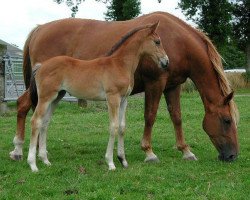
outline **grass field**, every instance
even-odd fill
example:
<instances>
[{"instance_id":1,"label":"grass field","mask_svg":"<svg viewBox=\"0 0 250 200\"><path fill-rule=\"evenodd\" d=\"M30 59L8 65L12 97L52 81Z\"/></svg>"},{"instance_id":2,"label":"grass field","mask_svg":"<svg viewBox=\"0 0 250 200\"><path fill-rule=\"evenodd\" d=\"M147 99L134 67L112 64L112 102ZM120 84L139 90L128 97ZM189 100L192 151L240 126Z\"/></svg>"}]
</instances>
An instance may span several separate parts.
<instances>
[{"instance_id":1,"label":"grass field","mask_svg":"<svg viewBox=\"0 0 250 200\"><path fill-rule=\"evenodd\" d=\"M15 110L0 118L0 199L98 199L102 200L109 199L124 199L128 200L147 199L211 199L226 200L237 199L250 199L250 96L242 95L236 96L235 99L240 111L241 119L238 129L241 151L238 160L232 163L225 163L217 160L217 152L202 128L202 121L204 113L202 104L197 92L189 94L182 93L182 103L183 123L186 139L199 161L184 161L180 152L173 148L175 141L173 127L166 109L166 104L162 98L153 132L153 147L161 162L156 164L143 163L145 156L140 146L144 123L143 112L144 106L142 97L129 97L127 117L127 128L125 140L126 154L129 165L129 169L123 169L117 159L115 159L117 170L110 173L104 161L104 156L108 139L108 115L105 106L100 103L91 105L86 109L79 109L75 103L62 102L56 111L49 128L48 139L48 146L49 156L52 166L48 167L44 165L38 160L39 173L32 173L26 161L28 149L30 130L29 122L31 114L29 115L26 127L27 136L24 147L24 161L16 162L9 159L9 153L13 148L12 140L15 132L16 122L16 114ZM14 104L10 104L14 110Z\"/></svg>"}]
</instances>

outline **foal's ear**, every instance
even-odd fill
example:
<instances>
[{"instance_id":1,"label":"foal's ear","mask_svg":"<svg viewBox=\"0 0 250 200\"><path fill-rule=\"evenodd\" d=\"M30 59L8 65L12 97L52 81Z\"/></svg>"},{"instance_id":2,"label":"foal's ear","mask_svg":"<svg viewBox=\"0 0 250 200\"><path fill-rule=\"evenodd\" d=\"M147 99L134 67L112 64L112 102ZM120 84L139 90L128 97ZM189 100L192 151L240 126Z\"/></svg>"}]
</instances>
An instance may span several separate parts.
<instances>
[{"instance_id":1,"label":"foal's ear","mask_svg":"<svg viewBox=\"0 0 250 200\"><path fill-rule=\"evenodd\" d=\"M224 105L230 104L229 103L232 99L234 95L234 94L233 90L231 93L224 98Z\"/></svg>"},{"instance_id":2,"label":"foal's ear","mask_svg":"<svg viewBox=\"0 0 250 200\"><path fill-rule=\"evenodd\" d=\"M152 24L150 28L151 28L151 33L154 33L158 27L160 23L160 21L155 22L157 23Z\"/></svg>"}]
</instances>

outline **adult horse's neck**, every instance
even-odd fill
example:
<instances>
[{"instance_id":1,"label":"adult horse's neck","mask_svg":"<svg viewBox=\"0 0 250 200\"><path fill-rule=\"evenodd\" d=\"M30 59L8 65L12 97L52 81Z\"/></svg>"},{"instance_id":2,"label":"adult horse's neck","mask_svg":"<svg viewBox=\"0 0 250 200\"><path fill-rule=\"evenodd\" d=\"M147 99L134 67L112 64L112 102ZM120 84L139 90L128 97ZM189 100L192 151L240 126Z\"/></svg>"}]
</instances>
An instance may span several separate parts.
<instances>
[{"instance_id":1,"label":"adult horse's neck","mask_svg":"<svg viewBox=\"0 0 250 200\"><path fill-rule=\"evenodd\" d=\"M200 68L198 69L195 67L192 68L192 71L190 77L195 84L199 92L204 105L205 111L211 111L212 107L215 106L219 105L223 100L224 95L223 94L220 87L218 77L211 64L212 63L204 63L202 66L196 66Z\"/></svg>"}]
</instances>

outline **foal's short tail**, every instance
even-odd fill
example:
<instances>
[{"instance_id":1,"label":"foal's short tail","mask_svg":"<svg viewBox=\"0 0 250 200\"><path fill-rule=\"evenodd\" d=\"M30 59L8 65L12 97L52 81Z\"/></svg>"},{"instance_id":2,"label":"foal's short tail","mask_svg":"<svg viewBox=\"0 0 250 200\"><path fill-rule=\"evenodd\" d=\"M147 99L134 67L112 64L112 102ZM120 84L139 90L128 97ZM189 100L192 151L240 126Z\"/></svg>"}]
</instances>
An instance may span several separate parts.
<instances>
[{"instance_id":1,"label":"foal's short tail","mask_svg":"<svg viewBox=\"0 0 250 200\"><path fill-rule=\"evenodd\" d=\"M35 65L31 74L30 81L30 87L29 85L30 92L30 96L32 104L32 107L35 108L37 106L38 100L37 88L35 78L37 70L41 67L41 64L39 63Z\"/></svg>"}]
</instances>

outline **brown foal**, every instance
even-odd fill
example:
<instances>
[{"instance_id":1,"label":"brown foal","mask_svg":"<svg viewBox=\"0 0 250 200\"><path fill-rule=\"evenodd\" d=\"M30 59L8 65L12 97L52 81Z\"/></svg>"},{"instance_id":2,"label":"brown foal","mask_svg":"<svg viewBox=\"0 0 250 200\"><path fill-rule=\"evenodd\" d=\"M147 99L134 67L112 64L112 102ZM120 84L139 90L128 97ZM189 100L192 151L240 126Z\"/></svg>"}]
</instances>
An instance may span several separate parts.
<instances>
[{"instance_id":1,"label":"brown foal","mask_svg":"<svg viewBox=\"0 0 250 200\"><path fill-rule=\"evenodd\" d=\"M168 58L162 46L160 38L155 32L159 22L134 29L125 35L110 51L107 56L88 61L75 59L67 56L57 56L46 61L41 64L37 63L33 71L33 75L31 83L31 96L33 103L37 105L31 120L32 132L28 157L28 162L33 172L38 171L36 164L36 146L39 134L39 156L46 165L51 165L47 157L46 140L47 128L54 109L65 93L65 91L78 98L93 100L106 100L108 104L108 108L110 121L110 135L105 157L110 170L115 170L115 166L113 160L113 152L115 137L118 133L118 157L124 168L128 166L125 156L124 147L125 114L127 103L127 96L130 95L134 85L134 73L142 57L146 56L151 58L156 67L164 69L168 64ZM37 95L38 101L33 98Z\"/></svg>"}]
</instances>

